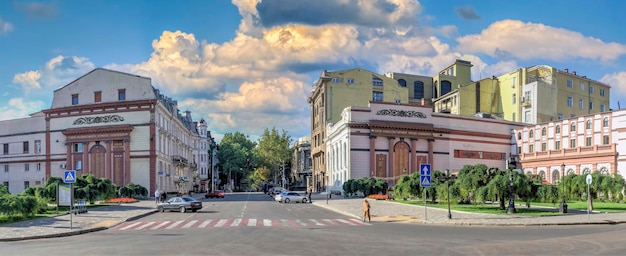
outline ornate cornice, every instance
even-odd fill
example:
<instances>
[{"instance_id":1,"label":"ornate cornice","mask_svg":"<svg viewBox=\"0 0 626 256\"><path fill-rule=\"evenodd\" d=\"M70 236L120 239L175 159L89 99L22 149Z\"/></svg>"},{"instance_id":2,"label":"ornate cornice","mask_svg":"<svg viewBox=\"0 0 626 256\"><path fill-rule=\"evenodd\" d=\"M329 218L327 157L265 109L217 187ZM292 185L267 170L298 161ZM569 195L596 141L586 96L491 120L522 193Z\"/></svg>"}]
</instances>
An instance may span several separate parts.
<instances>
[{"instance_id":1,"label":"ornate cornice","mask_svg":"<svg viewBox=\"0 0 626 256\"><path fill-rule=\"evenodd\" d=\"M125 121L123 117L118 115L105 115L107 116L87 117L83 117L76 119L73 123L73 125L94 124L101 123L112 123Z\"/></svg>"},{"instance_id":2,"label":"ornate cornice","mask_svg":"<svg viewBox=\"0 0 626 256\"><path fill-rule=\"evenodd\" d=\"M394 110L396 109L383 109L385 110L381 110L377 111L376 115L387 115L392 116L407 117L412 118L410 117L419 118L427 118L427 117L424 113L416 111Z\"/></svg>"}]
</instances>

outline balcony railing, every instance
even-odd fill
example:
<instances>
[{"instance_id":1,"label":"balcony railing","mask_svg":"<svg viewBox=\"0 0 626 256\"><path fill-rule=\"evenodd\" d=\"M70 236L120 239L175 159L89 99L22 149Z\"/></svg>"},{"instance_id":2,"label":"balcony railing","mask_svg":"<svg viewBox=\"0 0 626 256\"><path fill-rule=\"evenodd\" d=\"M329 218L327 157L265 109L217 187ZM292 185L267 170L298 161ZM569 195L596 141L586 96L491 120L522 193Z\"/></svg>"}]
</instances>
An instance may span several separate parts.
<instances>
[{"instance_id":1,"label":"balcony railing","mask_svg":"<svg viewBox=\"0 0 626 256\"><path fill-rule=\"evenodd\" d=\"M188 160L185 158L181 156L177 155L173 156L172 157L172 161L175 166L188 166Z\"/></svg>"}]
</instances>

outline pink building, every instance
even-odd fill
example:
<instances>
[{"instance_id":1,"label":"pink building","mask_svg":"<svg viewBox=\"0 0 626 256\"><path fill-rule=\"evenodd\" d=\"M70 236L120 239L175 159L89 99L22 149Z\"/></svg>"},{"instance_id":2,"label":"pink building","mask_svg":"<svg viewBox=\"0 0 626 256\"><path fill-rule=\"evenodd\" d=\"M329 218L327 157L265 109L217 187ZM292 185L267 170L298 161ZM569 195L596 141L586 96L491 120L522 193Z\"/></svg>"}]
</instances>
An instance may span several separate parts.
<instances>
[{"instance_id":1,"label":"pink building","mask_svg":"<svg viewBox=\"0 0 626 256\"><path fill-rule=\"evenodd\" d=\"M598 171L604 174L619 174L624 176L626 171L626 157L619 154L626 152L626 110L618 110L561 120L518 128L514 131L515 135L514 139L524 173L529 174L540 175L544 181L554 184L564 175L572 173L580 175Z\"/></svg>"}]
</instances>

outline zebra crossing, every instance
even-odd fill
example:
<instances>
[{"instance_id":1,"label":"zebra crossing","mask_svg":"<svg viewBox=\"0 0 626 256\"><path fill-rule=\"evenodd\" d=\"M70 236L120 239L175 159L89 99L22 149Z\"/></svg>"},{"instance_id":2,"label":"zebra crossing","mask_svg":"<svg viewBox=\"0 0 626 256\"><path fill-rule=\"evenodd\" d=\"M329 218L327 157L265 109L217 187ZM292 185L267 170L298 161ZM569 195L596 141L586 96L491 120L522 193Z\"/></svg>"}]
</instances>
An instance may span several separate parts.
<instances>
[{"instance_id":1,"label":"zebra crossing","mask_svg":"<svg viewBox=\"0 0 626 256\"><path fill-rule=\"evenodd\" d=\"M232 219L219 219L197 220L161 221L140 221L126 222L111 228L112 230L125 231L135 230L133 231L184 229L195 229L218 228L247 227L276 227L299 228L324 228L346 226L368 226L373 224L354 219L265 219L243 218L236 218Z\"/></svg>"}]
</instances>

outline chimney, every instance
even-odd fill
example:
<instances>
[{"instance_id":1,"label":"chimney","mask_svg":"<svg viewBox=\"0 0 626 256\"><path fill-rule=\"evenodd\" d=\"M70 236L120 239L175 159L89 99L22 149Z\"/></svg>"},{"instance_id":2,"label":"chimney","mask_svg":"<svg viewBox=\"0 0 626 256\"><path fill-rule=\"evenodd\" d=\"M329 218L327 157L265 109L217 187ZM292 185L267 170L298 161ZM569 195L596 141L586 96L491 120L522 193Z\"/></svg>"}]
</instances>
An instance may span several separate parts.
<instances>
[{"instance_id":1,"label":"chimney","mask_svg":"<svg viewBox=\"0 0 626 256\"><path fill-rule=\"evenodd\" d=\"M586 75L581 77L584 78L586 79L588 77Z\"/></svg>"},{"instance_id":2,"label":"chimney","mask_svg":"<svg viewBox=\"0 0 626 256\"><path fill-rule=\"evenodd\" d=\"M564 69L565 73L569 73L569 69L567 68Z\"/></svg>"},{"instance_id":3,"label":"chimney","mask_svg":"<svg viewBox=\"0 0 626 256\"><path fill-rule=\"evenodd\" d=\"M575 75L576 75L576 71L573 71L572 74Z\"/></svg>"}]
</instances>

